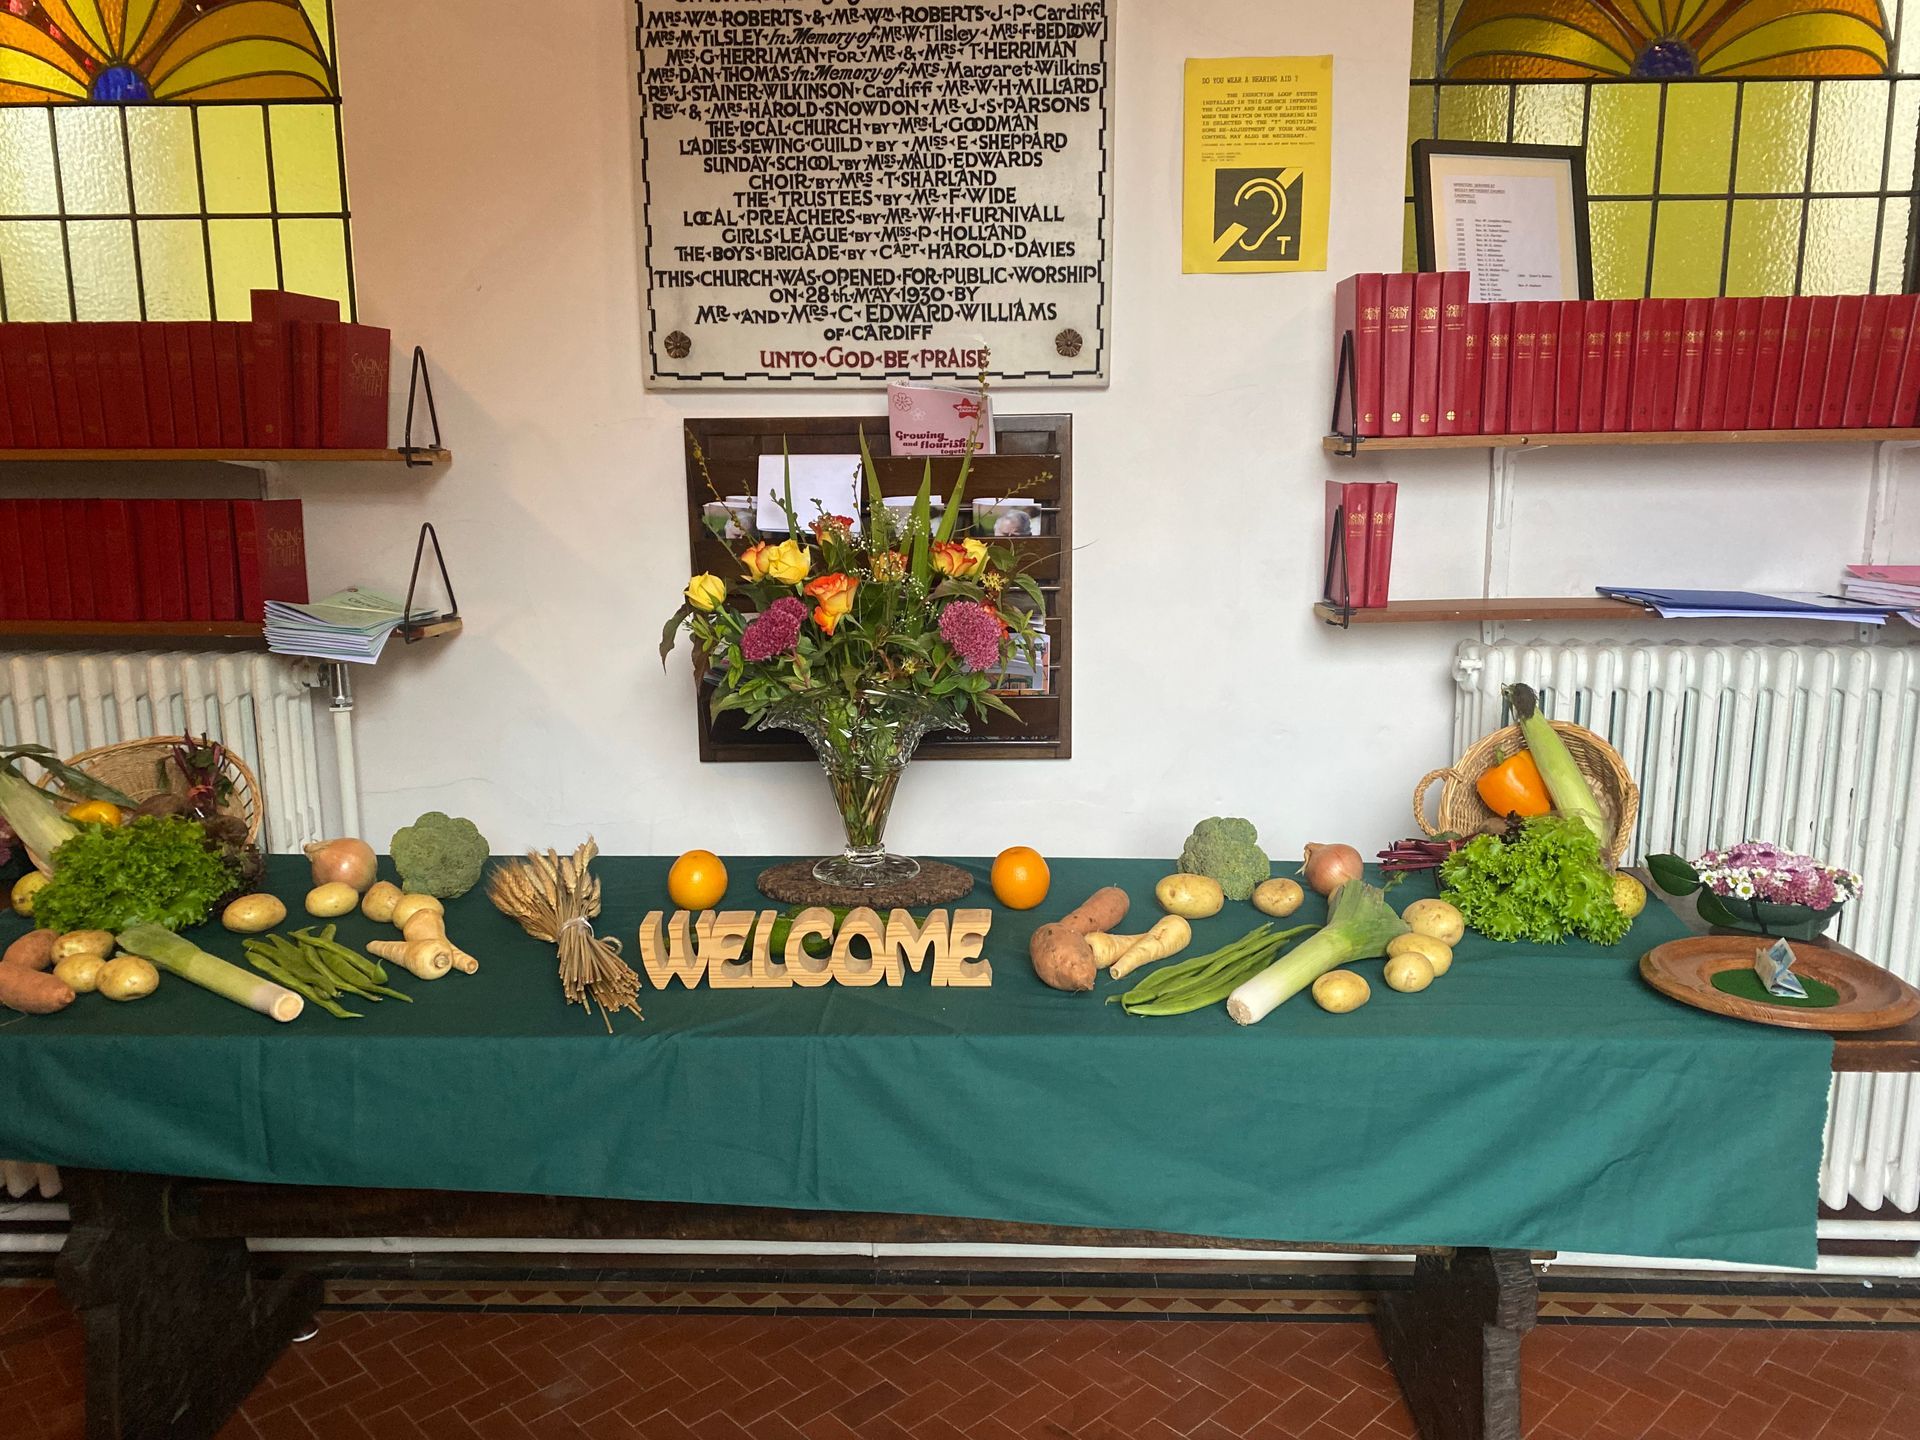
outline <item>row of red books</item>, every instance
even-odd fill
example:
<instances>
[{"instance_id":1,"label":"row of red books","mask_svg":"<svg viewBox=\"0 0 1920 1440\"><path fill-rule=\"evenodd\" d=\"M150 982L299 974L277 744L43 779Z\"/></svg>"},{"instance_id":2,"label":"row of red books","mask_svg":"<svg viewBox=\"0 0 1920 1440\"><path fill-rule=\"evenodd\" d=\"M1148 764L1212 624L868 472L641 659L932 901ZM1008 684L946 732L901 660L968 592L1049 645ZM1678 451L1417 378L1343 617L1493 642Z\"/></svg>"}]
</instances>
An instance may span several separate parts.
<instances>
[{"instance_id":1,"label":"row of red books","mask_svg":"<svg viewBox=\"0 0 1920 1440\"><path fill-rule=\"evenodd\" d=\"M1339 398L1342 433L1376 436L1887 428L1920 424L1920 297L1913 294L1469 303L1467 273L1357 274L1336 287L1336 361L1346 333L1352 331L1353 405L1344 386Z\"/></svg>"},{"instance_id":2,"label":"row of red books","mask_svg":"<svg viewBox=\"0 0 1920 1440\"><path fill-rule=\"evenodd\" d=\"M384 328L341 323L337 301L279 291L253 291L251 321L0 323L0 449L195 448L384 448L387 442L390 332Z\"/></svg>"},{"instance_id":3,"label":"row of red books","mask_svg":"<svg viewBox=\"0 0 1920 1440\"><path fill-rule=\"evenodd\" d=\"M1382 607L1387 603L1397 503L1397 486L1394 482L1346 483L1328 480L1325 487L1326 520L1327 600L1353 609Z\"/></svg>"},{"instance_id":4,"label":"row of red books","mask_svg":"<svg viewBox=\"0 0 1920 1440\"><path fill-rule=\"evenodd\" d=\"M0 499L0 619L88 621L262 620L267 599L303 602L308 598L302 513L300 500L224 500Z\"/></svg>"}]
</instances>

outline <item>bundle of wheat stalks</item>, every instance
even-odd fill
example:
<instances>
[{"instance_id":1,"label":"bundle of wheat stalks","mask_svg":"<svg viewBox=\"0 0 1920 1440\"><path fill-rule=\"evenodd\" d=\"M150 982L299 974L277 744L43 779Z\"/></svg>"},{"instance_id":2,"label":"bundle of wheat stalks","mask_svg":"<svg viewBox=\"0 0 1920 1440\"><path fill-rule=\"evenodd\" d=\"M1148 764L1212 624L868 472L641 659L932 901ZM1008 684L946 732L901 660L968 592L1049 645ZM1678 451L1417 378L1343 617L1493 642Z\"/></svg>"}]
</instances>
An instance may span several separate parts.
<instances>
[{"instance_id":1,"label":"bundle of wheat stalks","mask_svg":"<svg viewBox=\"0 0 1920 1440\"><path fill-rule=\"evenodd\" d=\"M517 921L529 936L558 945L560 975L567 1000L592 1010L597 1004L611 1032L611 1013L627 1009L643 1019L637 1000L640 986L638 975L621 957L619 940L596 937L590 921L601 909L600 884L589 868L599 849L591 837L570 856L563 857L553 850L528 852L528 859L497 865L488 878L488 894L497 909Z\"/></svg>"}]
</instances>

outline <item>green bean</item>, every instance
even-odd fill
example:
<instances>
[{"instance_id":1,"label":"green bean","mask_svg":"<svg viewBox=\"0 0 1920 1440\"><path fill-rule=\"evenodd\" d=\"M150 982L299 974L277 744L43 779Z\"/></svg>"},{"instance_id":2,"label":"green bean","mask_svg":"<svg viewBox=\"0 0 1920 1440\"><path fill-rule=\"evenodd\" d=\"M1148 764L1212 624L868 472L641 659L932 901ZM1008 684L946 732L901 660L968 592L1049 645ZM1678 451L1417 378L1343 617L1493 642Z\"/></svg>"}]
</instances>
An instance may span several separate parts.
<instances>
[{"instance_id":1,"label":"green bean","mask_svg":"<svg viewBox=\"0 0 1920 1440\"><path fill-rule=\"evenodd\" d=\"M1157 971L1158 984L1137 986L1117 998L1129 1014L1159 1016L1189 1013L1226 999L1239 985L1263 971L1294 938L1316 927L1304 924L1276 934L1265 933L1271 926L1264 926L1221 950Z\"/></svg>"},{"instance_id":2,"label":"green bean","mask_svg":"<svg viewBox=\"0 0 1920 1440\"><path fill-rule=\"evenodd\" d=\"M251 965L269 978L298 994L338 1018L364 1018L357 1012L352 1012L339 1005L328 995L322 993L313 985L304 981L263 953L267 946L256 950L250 944L248 958Z\"/></svg>"},{"instance_id":3,"label":"green bean","mask_svg":"<svg viewBox=\"0 0 1920 1440\"><path fill-rule=\"evenodd\" d=\"M387 977L384 968L370 958L362 955L340 944L329 936L314 936L305 931L292 932L311 947L333 960L349 965L363 977L362 983L384 984Z\"/></svg>"}]
</instances>

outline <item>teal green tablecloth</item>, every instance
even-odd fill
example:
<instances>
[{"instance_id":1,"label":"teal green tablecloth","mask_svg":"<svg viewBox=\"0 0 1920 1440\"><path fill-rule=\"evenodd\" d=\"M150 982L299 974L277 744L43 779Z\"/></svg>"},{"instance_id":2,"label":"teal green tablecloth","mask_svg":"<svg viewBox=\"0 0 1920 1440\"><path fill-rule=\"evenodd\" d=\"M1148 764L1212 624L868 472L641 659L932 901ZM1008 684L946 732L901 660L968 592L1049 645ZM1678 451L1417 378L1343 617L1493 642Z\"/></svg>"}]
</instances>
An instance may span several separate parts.
<instances>
[{"instance_id":1,"label":"teal green tablecloth","mask_svg":"<svg viewBox=\"0 0 1920 1440\"><path fill-rule=\"evenodd\" d=\"M1125 884L1147 918L1160 862L1062 860L1039 912L998 912L989 942L992 989L932 989L924 971L899 988L644 992L645 1024L622 1017L613 1033L561 999L552 949L526 938L474 893L449 908L451 933L483 963L480 974L409 985L418 1003L386 1002L352 1023L316 1011L279 1026L174 979L137 1005L85 996L61 1015L0 1022L0 1153L74 1165L255 1181L487 1190L965 1216L1276 1240L1523 1247L1812 1266L1816 1184L1831 1054L1829 1038L1718 1019L1659 997L1637 978L1638 955L1682 929L1657 901L1620 946L1505 947L1470 937L1449 974L1419 996L1389 992L1369 961L1374 1000L1355 1015L1330 1017L1301 995L1254 1028L1235 1026L1220 1007L1182 1018L1134 1019L1095 996L1058 994L1038 984L1025 957L1028 933L1105 882ZM632 942L643 911L666 907L663 859L605 858L603 931ZM1195 927L1195 951L1236 936L1261 917L1239 904ZM736 859L731 905L755 906L752 879L765 860ZM300 864L276 860L275 887L297 906ZM207 948L238 959L238 940L215 929L196 935ZM1397 890L1397 904L1432 891L1424 877ZM380 933L354 916L342 934L357 941Z\"/></svg>"}]
</instances>

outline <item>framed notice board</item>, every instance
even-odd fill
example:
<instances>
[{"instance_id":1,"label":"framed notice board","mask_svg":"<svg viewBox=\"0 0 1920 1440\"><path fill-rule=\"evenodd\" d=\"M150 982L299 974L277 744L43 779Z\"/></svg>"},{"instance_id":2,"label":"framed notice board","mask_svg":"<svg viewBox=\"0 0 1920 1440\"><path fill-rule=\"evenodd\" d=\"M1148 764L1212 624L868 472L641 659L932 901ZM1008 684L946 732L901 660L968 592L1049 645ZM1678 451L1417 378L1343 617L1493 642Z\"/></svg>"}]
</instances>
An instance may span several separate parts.
<instances>
[{"instance_id":1,"label":"framed notice board","mask_svg":"<svg viewBox=\"0 0 1920 1440\"><path fill-rule=\"evenodd\" d=\"M975 535L1015 549L1046 601L1047 654L1008 680L1000 695L1017 714L971 719L965 732L933 732L922 743L915 758L1066 759L1071 754L1071 416L1057 414L995 417L995 454L973 458L965 505L955 536ZM687 520L692 573L737 574L739 562L715 529L752 510L762 455L857 455L863 430L887 495L907 505L919 489L927 457L890 455L888 417L696 418L686 423ZM710 716L711 683L702 657L695 655L692 693L702 762L815 759L808 743L789 731L749 729L738 711ZM935 497L949 494L961 463L956 456L932 458Z\"/></svg>"}]
</instances>

